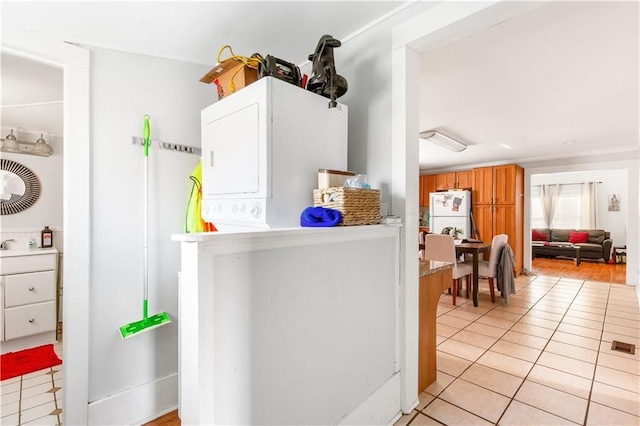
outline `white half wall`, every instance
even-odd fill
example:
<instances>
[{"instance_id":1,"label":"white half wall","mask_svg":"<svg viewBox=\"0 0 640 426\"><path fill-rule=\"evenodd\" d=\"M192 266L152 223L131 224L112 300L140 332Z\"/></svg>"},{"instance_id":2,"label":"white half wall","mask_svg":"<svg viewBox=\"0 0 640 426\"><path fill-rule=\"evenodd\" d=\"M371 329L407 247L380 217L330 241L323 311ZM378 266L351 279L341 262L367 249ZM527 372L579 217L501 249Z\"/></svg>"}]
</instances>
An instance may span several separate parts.
<instances>
[{"instance_id":1,"label":"white half wall","mask_svg":"<svg viewBox=\"0 0 640 426\"><path fill-rule=\"evenodd\" d=\"M209 70L204 66L100 49L91 49L92 139L91 181L92 205L92 268L90 288L89 397L89 423L131 424L143 420L139 415L150 416L149 410L128 411L116 403L127 398L112 399L112 395L137 394L137 387L149 392L159 390L160 394L136 396L137 400L152 404L157 413L177 405L175 386L147 386L177 372L178 367L177 288L180 259L179 247L171 242L170 235L182 231L191 184L189 176L199 160L195 155L151 148L149 152L150 193L149 202L149 315L165 310L174 322L122 342L118 330L120 326L142 319L143 281L143 147L132 145L132 136L142 137L144 114L149 114L151 139L200 147L200 110L214 101L214 90L197 80ZM109 410L101 410L101 401L107 399ZM130 414L122 418L122 410Z\"/></svg>"}]
</instances>

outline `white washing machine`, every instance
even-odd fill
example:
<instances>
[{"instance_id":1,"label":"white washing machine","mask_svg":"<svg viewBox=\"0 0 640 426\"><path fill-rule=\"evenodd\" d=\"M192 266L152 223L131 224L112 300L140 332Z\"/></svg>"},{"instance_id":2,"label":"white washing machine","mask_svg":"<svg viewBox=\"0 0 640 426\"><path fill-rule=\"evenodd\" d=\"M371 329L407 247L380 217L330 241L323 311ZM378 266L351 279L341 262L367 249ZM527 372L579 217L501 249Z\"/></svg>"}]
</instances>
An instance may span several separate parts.
<instances>
[{"instance_id":1,"label":"white washing machine","mask_svg":"<svg viewBox=\"0 0 640 426\"><path fill-rule=\"evenodd\" d=\"M313 203L313 189L317 188L318 169L347 170L347 133L348 107L341 104L334 108L328 108L329 99L272 77L265 77L204 109L201 116L202 128L203 191L202 216L222 231L230 231L293 227L300 226L300 213Z\"/></svg>"}]
</instances>

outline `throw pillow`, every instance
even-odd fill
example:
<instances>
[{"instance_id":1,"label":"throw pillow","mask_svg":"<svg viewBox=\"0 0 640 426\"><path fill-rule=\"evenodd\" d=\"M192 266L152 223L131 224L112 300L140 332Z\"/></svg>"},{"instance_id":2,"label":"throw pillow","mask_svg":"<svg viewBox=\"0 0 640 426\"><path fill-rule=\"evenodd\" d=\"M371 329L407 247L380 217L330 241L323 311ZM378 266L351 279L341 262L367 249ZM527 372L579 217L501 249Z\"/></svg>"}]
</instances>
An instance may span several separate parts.
<instances>
[{"instance_id":1,"label":"throw pillow","mask_svg":"<svg viewBox=\"0 0 640 426\"><path fill-rule=\"evenodd\" d=\"M547 239L546 235L536 229L533 229L532 232L532 240L535 241L546 241Z\"/></svg>"},{"instance_id":2,"label":"throw pillow","mask_svg":"<svg viewBox=\"0 0 640 426\"><path fill-rule=\"evenodd\" d=\"M570 232L569 238L569 242L573 244L578 243L586 243L588 238L588 232Z\"/></svg>"}]
</instances>

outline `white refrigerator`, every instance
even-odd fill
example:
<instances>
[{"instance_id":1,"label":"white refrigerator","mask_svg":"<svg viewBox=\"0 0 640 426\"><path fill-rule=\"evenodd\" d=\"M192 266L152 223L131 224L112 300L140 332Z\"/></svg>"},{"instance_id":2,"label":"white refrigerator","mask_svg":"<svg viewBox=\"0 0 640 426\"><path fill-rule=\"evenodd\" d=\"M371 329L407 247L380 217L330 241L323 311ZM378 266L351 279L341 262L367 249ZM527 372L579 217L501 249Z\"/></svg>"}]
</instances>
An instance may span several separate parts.
<instances>
[{"instance_id":1,"label":"white refrigerator","mask_svg":"<svg viewBox=\"0 0 640 426\"><path fill-rule=\"evenodd\" d=\"M463 239L470 239L472 234L470 215L471 209L471 191L448 191L446 192L440 192L430 193L430 202L429 206L430 214L430 231L433 233L443 233L444 228L457 228L462 231L458 238Z\"/></svg>"}]
</instances>

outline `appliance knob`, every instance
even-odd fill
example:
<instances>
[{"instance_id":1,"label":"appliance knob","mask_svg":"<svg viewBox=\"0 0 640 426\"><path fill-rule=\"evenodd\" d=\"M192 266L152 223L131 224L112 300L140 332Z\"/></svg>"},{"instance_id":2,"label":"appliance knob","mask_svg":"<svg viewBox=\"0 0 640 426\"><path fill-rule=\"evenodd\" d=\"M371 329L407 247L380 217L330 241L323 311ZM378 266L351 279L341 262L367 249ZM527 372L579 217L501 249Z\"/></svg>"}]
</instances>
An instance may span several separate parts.
<instances>
[{"instance_id":1,"label":"appliance knob","mask_svg":"<svg viewBox=\"0 0 640 426\"><path fill-rule=\"evenodd\" d=\"M218 204L217 209L218 212L222 212L223 208L222 204Z\"/></svg>"},{"instance_id":2,"label":"appliance knob","mask_svg":"<svg viewBox=\"0 0 640 426\"><path fill-rule=\"evenodd\" d=\"M241 214L245 214L246 212L246 207L243 203L240 208L240 210Z\"/></svg>"},{"instance_id":3,"label":"appliance knob","mask_svg":"<svg viewBox=\"0 0 640 426\"><path fill-rule=\"evenodd\" d=\"M236 214L237 216L238 210L238 205L236 204L234 204L232 208L233 215L234 214Z\"/></svg>"},{"instance_id":4,"label":"appliance knob","mask_svg":"<svg viewBox=\"0 0 640 426\"><path fill-rule=\"evenodd\" d=\"M261 207L259 203L255 203L252 207L250 211L251 215L255 217L256 218L260 217L261 213Z\"/></svg>"}]
</instances>

